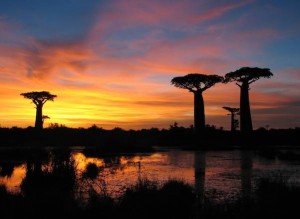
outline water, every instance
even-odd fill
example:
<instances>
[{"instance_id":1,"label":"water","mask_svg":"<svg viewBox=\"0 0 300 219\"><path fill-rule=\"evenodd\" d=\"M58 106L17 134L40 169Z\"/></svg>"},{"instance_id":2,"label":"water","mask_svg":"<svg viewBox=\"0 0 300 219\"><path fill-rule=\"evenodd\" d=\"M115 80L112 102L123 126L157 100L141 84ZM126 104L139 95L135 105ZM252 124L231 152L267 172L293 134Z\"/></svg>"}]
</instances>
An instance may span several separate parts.
<instances>
[{"instance_id":1,"label":"water","mask_svg":"<svg viewBox=\"0 0 300 219\"><path fill-rule=\"evenodd\" d=\"M74 148L64 153L48 150L49 153L27 153L18 156L10 152L9 156L2 155L0 159L0 184L4 185L9 192L18 193L22 192L20 185L25 178L29 176L28 171L50 171L66 165L71 160L74 165L75 177L75 188L74 192L77 197L88 198L88 193L91 188L99 193L106 193L114 197L118 197L124 192L125 188L133 185L140 179L147 179L151 181L155 181L161 184L166 181L172 179L182 180L193 186L199 195L205 194L217 200L234 199L239 195L249 196L255 187L258 179L262 177L284 177L294 183L300 183L300 164L299 159L288 160L279 155L290 154L297 155L299 151L278 151L275 153L267 154L254 151L242 151L238 150L228 151L185 151L174 149L160 150L154 153L127 154L115 155L104 155L92 153L85 153L83 148ZM88 178L84 177L87 165L92 163L96 165L100 170L98 175L94 178ZM5 150L0 153L5 154Z\"/></svg>"}]
</instances>

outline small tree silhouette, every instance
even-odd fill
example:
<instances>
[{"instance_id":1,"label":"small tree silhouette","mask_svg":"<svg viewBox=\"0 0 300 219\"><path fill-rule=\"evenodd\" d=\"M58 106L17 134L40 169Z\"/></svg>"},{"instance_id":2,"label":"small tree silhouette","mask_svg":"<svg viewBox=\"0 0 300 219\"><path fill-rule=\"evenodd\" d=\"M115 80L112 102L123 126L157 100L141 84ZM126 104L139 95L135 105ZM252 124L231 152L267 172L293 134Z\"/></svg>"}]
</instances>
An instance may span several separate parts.
<instances>
[{"instance_id":1,"label":"small tree silhouette","mask_svg":"<svg viewBox=\"0 0 300 219\"><path fill-rule=\"evenodd\" d=\"M240 83L236 83L240 88L241 89L240 96L240 117L241 131L245 133L247 133L252 132L253 128L252 123L250 107L249 94L249 85L261 78L269 78L273 75L268 68L263 68L252 67L254 68L248 67L243 67L238 70L226 74L224 82L226 83L234 81L238 82Z\"/></svg>"},{"instance_id":2,"label":"small tree silhouette","mask_svg":"<svg viewBox=\"0 0 300 219\"><path fill-rule=\"evenodd\" d=\"M43 115L42 118L42 123L43 125L46 119L50 119L50 117L46 115Z\"/></svg>"},{"instance_id":3,"label":"small tree silhouette","mask_svg":"<svg viewBox=\"0 0 300 219\"><path fill-rule=\"evenodd\" d=\"M19 94L21 95L25 98L32 100L32 101L36 106L36 113L35 128L38 129L42 129L43 127L43 118L42 109L44 104L49 100L54 101L54 97L55 98L58 96L56 95L51 94L47 91L43 91L39 92L33 91L34 92L23 93ZM45 120L45 117L44 118Z\"/></svg>"},{"instance_id":4,"label":"small tree silhouette","mask_svg":"<svg viewBox=\"0 0 300 219\"><path fill-rule=\"evenodd\" d=\"M207 75L201 74L194 73L179 77L176 77L171 80L171 84L172 84L176 87L186 89L194 94L194 124L195 132L197 133L200 131L205 129L205 117L204 102L202 93L209 88L215 85L215 84L223 81L223 77L222 76L214 75Z\"/></svg>"},{"instance_id":5,"label":"small tree silhouette","mask_svg":"<svg viewBox=\"0 0 300 219\"><path fill-rule=\"evenodd\" d=\"M233 108L224 106L223 109L224 109L230 112L231 113L227 115L231 115L231 131L236 131L237 127L238 129L239 124L237 119L235 119L235 115L239 115L240 111L240 108Z\"/></svg>"}]
</instances>

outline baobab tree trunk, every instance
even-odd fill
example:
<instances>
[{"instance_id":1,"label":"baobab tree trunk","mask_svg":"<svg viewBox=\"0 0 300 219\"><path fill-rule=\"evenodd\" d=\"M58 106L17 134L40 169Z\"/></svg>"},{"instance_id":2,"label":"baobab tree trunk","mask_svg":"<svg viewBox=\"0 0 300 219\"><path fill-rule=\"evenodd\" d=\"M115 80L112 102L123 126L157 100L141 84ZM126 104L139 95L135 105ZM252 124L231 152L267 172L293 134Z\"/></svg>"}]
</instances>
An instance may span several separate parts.
<instances>
[{"instance_id":1,"label":"baobab tree trunk","mask_svg":"<svg viewBox=\"0 0 300 219\"><path fill-rule=\"evenodd\" d=\"M194 92L194 122L195 132L198 133L201 131L203 131L205 128L205 119L204 102L202 93L203 92L199 90Z\"/></svg>"},{"instance_id":2,"label":"baobab tree trunk","mask_svg":"<svg viewBox=\"0 0 300 219\"><path fill-rule=\"evenodd\" d=\"M240 101L240 113L241 131L245 133L248 133L253 131L251 115L249 97L249 86L248 82L243 82L242 86L239 88L241 88Z\"/></svg>"},{"instance_id":3,"label":"baobab tree trunk","mask_svg":"<svg viewBox=\"0 0 300 219\"><path fill-rule=\"evenodd\" d=\"M42 104L38 104L37 106L36 104L36 117L35 124L35 128L39 130L43 129L42 113L42 109L43 105Z\"/></svg>"},{"instance_id":4,"label":"baobab tree trunk","mask_svg":"<svg viewBox=\"0 0 300 219\"><path fill-rule=\"evenodd\" d=\"M235 122L235 117L234 113L231 113L231 131L234 132L235 130L235 125L234 120Z\"/></svg>"}]
</instances>

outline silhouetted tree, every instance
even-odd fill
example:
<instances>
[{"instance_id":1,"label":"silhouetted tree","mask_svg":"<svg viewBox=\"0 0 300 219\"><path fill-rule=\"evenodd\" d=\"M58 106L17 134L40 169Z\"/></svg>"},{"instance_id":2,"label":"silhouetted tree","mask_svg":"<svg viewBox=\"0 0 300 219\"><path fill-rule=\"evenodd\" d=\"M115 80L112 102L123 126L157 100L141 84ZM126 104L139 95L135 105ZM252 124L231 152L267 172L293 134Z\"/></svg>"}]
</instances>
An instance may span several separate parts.
<instances>
[{"instance_id":1,"label":"silhouetted tree","mask_svg":"<svg viewBox=\"0 0 300 219\"><path fill-rule=\"evenodd\" d=\"M194 73L179 77L176 77L171 80L171 84L172 84L176 87L186 89L193 93L194 95L194 122L195 132L197 133L201 130L205 130L205 117L204 102L202 93L209 88L218 83L223 81L223 77L222 76L214 75L207 75L201 74Z\"/></svg>"},{"instance_id":2,"label":"silhouetted tree","mask_svg":"<svg viewBox=\"0 0 300 219\"><path fill-rule=\"evenodd\" d=\"M44 104L49 100L54 101L54 97L55 98L58 96L56 95L51 94L47 91L43 91L39 92L34 91L34 92L23 93L19 94L25 97L23 98L31 99L32 101L36 106L36 113L35 128L38 129L42 129L43 127L43 118L42 109Z\"/></svg>"},{"instance_id":3,"label":"silhouetted tree","mask_svg":"<svg viewBox=\"0 0 300 219\"><path fill-rule=\"evenodd\" d=\"M252 123L250 107L249 94L249 85L261 78L269 78L273 75L268 68L247 67L243 67L233 72L230 72L225 75L225 83L233 81L239 82L240 83L236 83L240 88L241 89L240 96L240 121L241 131L245 133L251 132L253 130Z\"/></svg>"},{"instance_id":4,"label":"silhouetted tree","mask_svg":"<svg viewBox=\"0 0 300 219\"><path fill-rule=\"evenodd\" d=\"M46 119L50 119L50 117L46 115L43 115L42 118L42 123L43 125Z\"/></svg>"},{"instance_id":5,"label":"silhouetted tree","mask_svg":"<svg viewBox=\"0 0 300 219\"><path fill-rule=\"evenodd\" d=\"M235 119L235 115L239 115L240 111L240 108L238 108L224 107L222 108L230 112L231 113L227 115L231 115L231 131L235 131L236 129L237 127L238 129L238 120Z\"/></svg>"},{"instance_id":6,"label":"silhouetted tree","mask_svg":"<svg viewBox=\"0 0 300 219\"><path fill-rule=\"evenodd\" d=\"M179 127L177 122L175 121L173 125L170 125L170 130L175 129L177 129Z\"/></svg>"}]
</instances>

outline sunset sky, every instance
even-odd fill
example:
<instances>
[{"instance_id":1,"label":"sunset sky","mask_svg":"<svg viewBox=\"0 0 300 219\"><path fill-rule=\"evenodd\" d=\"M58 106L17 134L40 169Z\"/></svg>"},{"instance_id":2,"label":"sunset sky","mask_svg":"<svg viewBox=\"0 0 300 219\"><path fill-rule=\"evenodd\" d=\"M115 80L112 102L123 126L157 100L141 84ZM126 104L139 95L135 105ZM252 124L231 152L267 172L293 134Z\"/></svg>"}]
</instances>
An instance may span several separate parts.
<instances>
[{"instance_id":1,"label":"sunset sky","mask_svg":"<svg viewBox=\"0 0 300 219\"><path fill-rule=\"evenodd\" d=\"M45 127L52 123L64 124L69 127L89 127L94 124L107 129L118 127L126 129L156 128L167 128L176 121L184 127L193 124L193 95L187 91L170 85L171 78L191 73L214 74L223 75L244 66L270 68L274 75L271 79L262 79L251 85L250 96L253 124L256 128L268 125L272 128L286 128L300 126L300 1L294 0L283 1L279 0L177 0L119 0L0 0L0 127L25 127L34 125L35 109L30 100L23 98L20 93L32 91L48 91L58 96L54 102L48 101L44 107L44 114L50 117L46 122ZM230 120L222 106L239 107L239 88L233 83L216 85L204 92L206 116L206 123L229 128Z\"/></svg>"}]
</instances>

